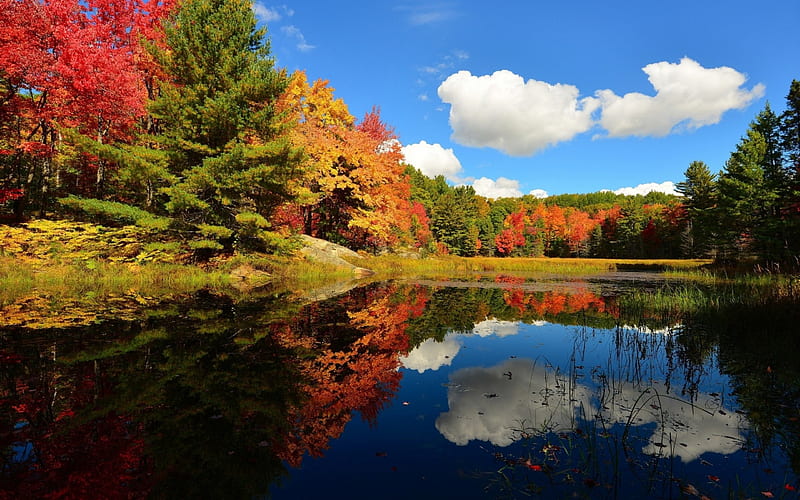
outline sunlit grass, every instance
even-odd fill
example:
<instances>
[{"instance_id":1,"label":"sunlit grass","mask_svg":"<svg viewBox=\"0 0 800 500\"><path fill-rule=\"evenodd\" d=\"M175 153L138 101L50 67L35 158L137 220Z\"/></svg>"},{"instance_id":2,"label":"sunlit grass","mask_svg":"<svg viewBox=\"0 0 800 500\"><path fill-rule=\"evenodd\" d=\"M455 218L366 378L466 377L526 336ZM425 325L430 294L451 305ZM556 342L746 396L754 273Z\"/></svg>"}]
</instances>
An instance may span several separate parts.
<instances>
[{"instance_id":1,"label":"sunlit grass","mask_svg":"<svg viewBox=\"0 0 800 500\"><path fill-rule=\"evenodd\" d=\"M52 263L47 265L33 264L7 257L0 257L0 304L10 302L24 296L41 295L60 297L98 297L128 293L132 291L142 295L159 296L187 293L203 288L221 288L230 285L230 277L225 273L213 270L205 270L195 266L173 264L153 263L141 265L90 261L86 263Z\"/></svg>"},{"instance_id":2,"label":"sunlit grass","mask_svg":"<svg viewBox=\"0 0 800 500\"><path fill-rule=\"evenodd\" d=\"M462 257L450 256L412 259L389 255L367 258L362 265L374 271L381 277L389 279L408 278L442 279L446 278L465 279L501 273L513 273L523 275L583 275L598 274L625 269L659 270L672 269L693 269L708 264L708 260L661 260L613 259L533 258Z\"/></svg>"},{"instance_id":3,"label":"sunlit grass","mask_svg":"<svg viewBox=\"0 0 800 500\"><path fill-rule=\"evenodd\" d=\"M324 286L335 282L352 280L355 276L353 270L348 267L337 266L320 262L297 258L283 258L273 261L276 282L290 289L302 289L311 286Z\"/></svg>"}]
</instances>

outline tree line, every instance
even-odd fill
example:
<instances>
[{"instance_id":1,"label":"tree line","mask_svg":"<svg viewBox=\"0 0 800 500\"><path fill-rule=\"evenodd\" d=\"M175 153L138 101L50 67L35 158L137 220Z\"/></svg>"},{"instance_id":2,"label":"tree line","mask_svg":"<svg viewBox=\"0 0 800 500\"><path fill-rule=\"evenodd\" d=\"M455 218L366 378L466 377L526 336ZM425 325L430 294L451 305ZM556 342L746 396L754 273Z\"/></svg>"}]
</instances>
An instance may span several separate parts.
<instances>
[{"instance_id":1,"label":"tree line","mask_svg":"<svg viewBox=\"0 0 800 500\"><path fill-rule=\"evenodd\" d=\"M309 82L303 72L290 73L275 66L265 29L258 26L249 0L40 0L0 0L0 214L6 220L65 213L106 223L146 225L193 241L193 247L213 253L245 248L279 252L292 234L303 233L372 252L411 247L426 252L462 255L612 257L756 256L784 260L798 254L798 81L792 83L786 112L777 117L768 106L760 113L720 174L713 175L701 161L691 164L679 189L683 197L654 193L643 196L622 196L608 192L554 196L541 200L529 196L493 200L477 195L471 186L450 186L443 177L429 178L404 161L396 135L375 108L357 120L327 81Z\"/></svg>"}]
</instances>

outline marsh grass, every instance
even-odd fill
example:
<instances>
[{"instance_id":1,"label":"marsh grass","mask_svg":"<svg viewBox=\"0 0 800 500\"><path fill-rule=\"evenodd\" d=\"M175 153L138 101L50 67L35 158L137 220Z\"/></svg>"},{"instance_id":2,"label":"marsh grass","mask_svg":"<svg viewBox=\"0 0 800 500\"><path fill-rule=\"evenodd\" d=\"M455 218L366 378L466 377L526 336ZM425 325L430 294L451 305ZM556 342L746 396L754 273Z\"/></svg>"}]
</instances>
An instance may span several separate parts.
<instances>
[{"instance_id":1,"label":"marsh grass","mask_svg":"<svg viewBox=\"0 0 800 500\"><path fill-rule=\"evenodd\" d=\"M343 267L325 263L296 258L281 258L273 261L275 280L282 285L290 289L305 288L312 286L323 286L342 281L352 280L354 276L353 270L348 267Z\"/></svg>"},{"instance_id":2,"label":"marsh grass","mask_svg":"<svg viewBox=\"0 0 800 500\"><path fill-rule=\"evenodd\" d=\"M112 295L118 295L132 291L143 295L154 296L162 296L193 292L201 288L223 288L229 285L230 279L226 273L212 270L208 271L195 266L159 263L150 263L142 265L114 263L90 260L82 263L54 263L47 265L35 265L7 257L0 257L0 304L6 304L24 296L43 295L55 297L85 297L94 298Z\"/></svg>"},{"instance_id":3,"label":"marsh grass","mask_svg":"<svg viewBox=\"0 0 800 500\"><path fill-rule=\"evenodd\" d=\"M667 273L668 277L679 278L681 280L654 290L644 290L624 295L619 300L621 315L627 318L638 318L646 323L647 318L669 323L679 322L687 317L701 315L720 315L727 312L742 311L761 311L767 313L773 310L782 311L800 302L800 277L780 274L753 274L730 276L701 270Z\"/></svg>"},{"instance_id":4,"label":"marsh grass","mask_svg":"<svg viewBox=\"0 0 800 500\"><path fill-rule=\"evenodd\" d=\"M648 260L614 259L536 258L462 257L444 256L414 259L391 255L366 258L363 266L375 271L379 276L387 279L404 278L445 278L468 279L504 273L514 273L522 276L549 274L569 276L600 274L625 269L654 270L677 269L694 269L707 264L707 260Z\"/></svg>"}]
</instances>

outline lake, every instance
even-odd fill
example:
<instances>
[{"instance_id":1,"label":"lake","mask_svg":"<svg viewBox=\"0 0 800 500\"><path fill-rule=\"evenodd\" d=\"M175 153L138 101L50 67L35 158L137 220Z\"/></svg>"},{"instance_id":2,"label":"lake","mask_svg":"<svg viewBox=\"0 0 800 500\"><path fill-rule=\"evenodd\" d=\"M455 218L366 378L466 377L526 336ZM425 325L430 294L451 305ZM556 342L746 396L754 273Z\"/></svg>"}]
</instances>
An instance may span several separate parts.
<instances>
[{"instance_id":1,"label":"lake","mask_svg":"<svg viewBox=\"0 0 800 500\"><path fill-rule=\"evenodd\" d=\"M370 284L320 302L303 301L290 294L265 291L242 299L206 291L149 309L136 318L99 321L89 326L39 328L34 325L0 328L0 364L3 466L0 495L17 498L521 498L531 496L545 498L798 498L800 462L800 364L797 360L798 314L794 307L735 308L675 315L631 305L635 294L678 291L689 285L651 273L617 273L580 279L497 277L481 282L401 282Z\"/></svg>"}]
</instances>

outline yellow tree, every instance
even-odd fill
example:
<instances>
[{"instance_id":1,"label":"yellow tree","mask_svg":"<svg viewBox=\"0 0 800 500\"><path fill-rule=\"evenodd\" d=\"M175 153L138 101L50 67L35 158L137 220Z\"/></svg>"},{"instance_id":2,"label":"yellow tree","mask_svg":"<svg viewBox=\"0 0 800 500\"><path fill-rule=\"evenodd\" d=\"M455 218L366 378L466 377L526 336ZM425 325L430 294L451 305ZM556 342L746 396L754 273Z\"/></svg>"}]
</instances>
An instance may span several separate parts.
<instances>
[{"instance_id":1,"label":"yellow tree","mask_svg":"<svg viewBox=\"0 0 800 500\"><path fill-rule=\"evenodd\" d=\"M410 184L405 174L399 145L390 129L380 121L379 113L374 110L358 125L343 100L334 97L332 88L322 79L310 85L304 72L296 72L280 102L285 118L296 123L291 132L291 141L305 151L304 175L295 188L296 202L284 212L296 213L295 226L304 233L361 248L376 248L408 243L411 224L410 205Z\"/></svg>"}]
</instances>

